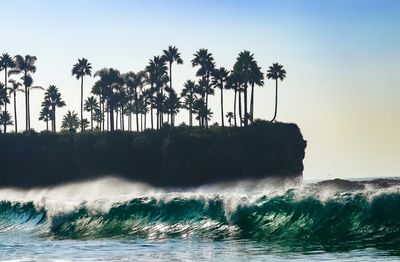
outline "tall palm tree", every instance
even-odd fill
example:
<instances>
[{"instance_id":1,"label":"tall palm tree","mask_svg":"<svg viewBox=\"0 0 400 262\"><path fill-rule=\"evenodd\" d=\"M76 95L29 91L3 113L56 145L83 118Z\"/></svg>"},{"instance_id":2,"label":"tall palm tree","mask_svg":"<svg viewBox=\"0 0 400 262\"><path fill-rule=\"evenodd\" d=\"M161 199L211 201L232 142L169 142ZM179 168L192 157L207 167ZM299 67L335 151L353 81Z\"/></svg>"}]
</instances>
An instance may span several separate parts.
<instances>
[{"instance_id":1,"label":"tall palm tree","mask_svg":"<svg viewBox=\"0 0 400 262\"><path fill-rule=\"evenodd\" d=\"M16 94L19 90L19 92L23 92L23 89L19 88L23 85L21 83L14 80L15 79L11 79L10 78L9 83L11 83L11 87L9 89L10 95L13 94L14 113L14 117L15 125L14 124L15 129L15 133L19 132L18 131L17 116L17 105Z\"/></svg>"},{"instance_id":2,"label":"tall palm tree","mask_svg":"<svg viewBox=\"0 0 400 262\"><path fill-rule=\"evenodd\" d=\"M250 52L246 50L239 53L238 57L234 66L234 71L239 75L241 79L241 83L243 84L244 102L244 116L248 116L248 85L250 81L251 77L251 73L252 67L255 62L253 56ZM244 117L244 123L246 127L248 124L248 117ZM241 103L241 101L238 102Z\"/></svg>"},{"instance_id":3,"label":"tall palm tree","mask_svg":"<svg viewBox=\"0 0 400 262\"><path fill-rule=\"evenodd\" d=\"M52 116L52 131L56 133L56 107L60 108L66 106L66 103L62 100L61 95L61 94L58 89L55 85L50 85L46 91L45 93L45 97L44 106L49 106L53 115Z\"/></svg>"},{"instance_id":4,"label":"tall palm tree","mask_svg":"<svg viewBox=\"0 0 400 262\"><path fill-rule=\"evenodd\" d=\"M5 53L0 56L0 71L3 70L4 70L5 74L5 80L4 85L5 83L5 89L8 89L7 85L8 81L7 79L8 75L8 69L12 69L16 67L16 64L14 60L8 53ZM7 103L3 106L6 108L3 110L7 112ZM6 131L6 124L4 127L5 133Z\"/></svg>"},{"instance_id":5,"label":"tall palm tree","mask_svg":"<svg viewBox=\"0 0 400 262\"><path fill-rule=\"evenodd\" d=\"M6 107L7 104L11 102L10 101L7 93L7 89L6 89L4 84L0 82L0 105L4 105ZM5 120L3 123L3 130L5 134L7 130L7 125ZM2 113L8 113L7 111L3 111Z\"/></svg>"},{"instance_id":6,"label":"tall palm tree","mask_svg":"<svg viewBox=\"0 0 400 262\"><path fill-rule=\"evenodd\" d=\"M99 76L100 78L99 84L102 88L102 91L104 98L107 102L108 112L109 116L110 130L113 131L115 130L114 116L114 112L117 108L118 104L118 94L123 87L124 82L122 77L119 71L115 69L111 68L105 68L96 72L94 76Z\"/></svg>"},{"instance_id":7,"label":"tall palm tree","mask_svg":"<svg viewBox=\"0 0 400 262\"><path fill-rule=\"evenodd\" d=\"M182 90L181 95L184 99L184 106L189 112L189 126L193 126L193 110L194 104L197 99L196 93L198 89L198 87L194 81L188 80L189 81L185 82L184 87Z\"/></svg>"},{"instance_id":8,"label":"tall palm tree","mask_svg":"<svg viewBox=\"0 0 400 262\"><path fill-rule=\"evenodd\" d=\"M52 120L52 115L53 115L49 106L44 103L42 103L42 108L40 112L39 119L40 121L44 121L46 124L46 131L49 131L49 127L48 122Z\"/></svg>"},{"instance_id":9,"label":"tall palm tree","mask_svg":"<svg viewBox=\"0 0 400 262\"><path fill-rule=\"evenodd\" d=\"M229 75L227 83L227 89L231 89L234 90L234 98L233 105L234 113L233 111L234 117L234 124L236 128L237 126L237 95L241 91L240 88L240 77L236 71L231 71L231 72Z\"/></svg>"},{"instance_id":10,"label":"tall palm tree","mask_svg":"<svg viewBox=\"0 0 400 262\"><path fill-rule=\"evenodd\" d=\"M81 80L81 120L85 119L83 117L83 105L84 107L83 98L83 79L85 75L91 76L92 70L91 62L90 64L87 59L83 58L82 59L78 59L78 61L77 63L73 65L72 72L72 76L76 76L76 78ZM81 131L83 131L83 121L82 120L81 126Z\"/></svg>"},{"instance_id":11,"label":"tall palm tree","mask_svg":"<svg viewBox=\"0 0 400 262\"><path fill-rule=\"evenodd\" d=\"M11 125L13 125L13 122L11 116L8 112L4 111L0 114L0 125L6 126ZM6 129L5 128L4 133L6 133Z\"/></svg>"},{"instance_id":12,"label":"tall palm tree","mask_svg":"<svg viewBox=\"0 0 400 262\"><path fill-rule=\"evenodd\" d=\"M26 130L30 130L30 95L30 87L32 86L33 80L31 74L35 73L36 72L36 68L35 63L37 59L35 56L27 55L24 56L18 55L16 56L15 57L15 62L16 66L15 69L11 69L7 75L23 73L22 74L21 80L22 79L25 90L25 96L26 118Z\"/></svg>"},{"instance_id":13,"label":"tall palm tree","mask_svg":"<svg viewBox=\"0 0 400 262\"><path fill-rule=\"evenodd\" d=\"M218 87L221 91L220 103L221 109L221 123L222 127L224 127L224 123L223 96L223 90L225 87L228 79L229 73L224 67L220 67L222 68L216 69L212 72L213 81L212 79L212 84L216 87Z\"/></svg>"},{"instance_id":14,"label":"tall palm tree","mask_svg":"<svg viewBox=\"0 0 400 262\"><path fill-rule=\"evenodd\" d=\"M174 46L169 46L167 50L163 50L163 59L169 63L169 74L170 88L173 89L172 80L172 65L175 61L178 64L183 64L183 60L181 59L181 55L178 51L178 49Z\"/></svg>"},{"instance_id":15,"label":"tall palm tree","mask_svg":"<svg viewBox=\"0 0 400 262\"><path fill-rule=\"evenodd\" d=\"M150 88L155 88L155 92L158 94L155 96L155 100L159 103L163 97L163 90L168 82L169 79L167 73L168 67L166 66L166 62L161 56L156 56L152 59L150 59L149 63L146 67L146 71L149 75L149 78L154 85ZM163 123L163 112L159 110L161 109L160 104L155 106L157 110L157 130L161 127Z\"/></svg>"},{"instance_id":16,"label":"tall palm tree","mask_svg":"<svg viewBox=\"0 0 400 262\"><path fill-rule=\"evenodd\" d=\"M273 65L269 67L268 71L267 72L267 77L268 79L272 79L276 81L276 85L275 94L276 94L275 99L275 106L274 115L271 121L272 122L276 119L277 113L278 93L278 80L284 81L283 80L285 77L286 79L286 71L283 67L283 65L281 65L278 63L273 63Z\"/></svg>"},{"instance_id":17,"label":"tall palm tree","mask_svg":"<svg viewBox=\"0 0 400 262\"><path fill-rule=\"evenodd\" d=\"M96 98L93 96L90 97L89 96L85 102L84 107L84 109L85 111L90 112L90 121L91 131L93 131L93 113L97 108L98 110L99 105Z\"/></svg>"},{"instance_id":18,"label":"tall palm tree","mask_svg":"<svg viewBox=\"0 0 400 262\"><path fill-rule=\"evenodd\" d=\"M251 90L250 109L250 119L252 124L254 120L254 89L255 85L259 86L263 86L264 84L264 75L262 72L260 67L258 66L256 61L254 61L251 66L251 75L250 80Z\"/></svg>"},{"instance_id":19,"label":"tall palm tree","mask_svg":"<svg viewBox=\"0 0 400 262\"><path fill-rule=\"evenodd\" d=\"M207 109L208 107L208 96L210 88L210 78L211 74L215 67L214 59L211 53L208 52L208 49L199 49L194 55L194 59L190 62L192 62L192 66L194 67L198 66L199 68L197 72L196 71L196 76L202 77L206 84L205 87L204 91L202 93L202 97L205 101L205 105ZM201 120L205 123L206 128L208 125L208 119L207 117Z\"/></svg>"},{"instance_id":20,"label":"tall palm tree","mask_svg":"<svg viewBox=\"0 0 400 262\"><path fill-rule=\"evenodd\" d=\"M81 122L82 125L82 121L80 121L79 122L78 114L73 111L68 111L66 115L63 116L61 128L64 130L66 130L72 132L76 132L76 129L78 129Z\"/></svg>"}]
</instances>

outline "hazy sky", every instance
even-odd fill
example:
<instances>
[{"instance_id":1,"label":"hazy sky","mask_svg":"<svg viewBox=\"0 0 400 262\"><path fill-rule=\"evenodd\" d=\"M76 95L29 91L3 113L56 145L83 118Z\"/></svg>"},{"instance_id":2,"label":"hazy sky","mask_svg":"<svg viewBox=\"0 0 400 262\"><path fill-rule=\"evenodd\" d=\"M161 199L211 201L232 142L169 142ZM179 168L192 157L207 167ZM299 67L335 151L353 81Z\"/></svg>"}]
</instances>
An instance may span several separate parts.
<instances>
[{"instance_id":1,"label":"hazy sky","mask_svg":"<svg viewBox=\"0 0 400 262\"><path fill-rule=\"evenodd\" d=\"M279 97L278 120L298 123L308 144L306 154L304 175L306 179L345 177L400 176L400 1L365 0L361 1L284 1L207 1L203 0L171 1L70 1L11 1L1 0L0 5L2 22L0 53L26 54L38 56L37 71L34 75L35 84L46 87L52 83L59 87L68 107L59 110L58 121L67 110L79 111L80 83L71 76L71 66L81 57L89 58L95 71L104 67L118 68L121 72L142 70L153 55L159 55L169 45L176 45L182 54L184 65L173 67L174 87L179 91L186 80L195 78L195 70L189 65L194 52L200 48L208 48L214 55L217 65L231 68L239 51L246 50L253 52L264 72L274 61L283 64L288 72L286 80L280 84ZM265 86L256 90L255 105L255 117L270 119L273 113L274 82L267 80ZM44 92L34 91L31 96L32 127L40 131L45 125L37 120ZM19 126L24 127L24 108L23 93L18 96ZM210 99L215 121L220 121L217 96ZM232 111L232 93L227 93L226 98L226 111ZM94 80L86 79L85 94L89 95ZM183 111L178 118L178 122L187 121L187 113Z\"/></svg>"}]
</instances>

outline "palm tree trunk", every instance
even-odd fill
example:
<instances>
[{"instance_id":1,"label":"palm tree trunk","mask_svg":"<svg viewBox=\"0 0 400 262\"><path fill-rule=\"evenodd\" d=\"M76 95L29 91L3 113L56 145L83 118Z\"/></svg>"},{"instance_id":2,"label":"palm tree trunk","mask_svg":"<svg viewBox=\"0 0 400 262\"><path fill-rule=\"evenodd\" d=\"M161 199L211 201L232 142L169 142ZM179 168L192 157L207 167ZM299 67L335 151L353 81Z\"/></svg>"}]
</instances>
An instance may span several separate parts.
<instances>
[{"instance_id":1,"label":"palm tree trunk","mask_svg":"<svg viewBox=\"0 0 400 262\"><path fill-rule=\"evenodd\" d=\"M240 127L242 127L242 104L241 93L242 93L239 89L239 119Z\"/></svg>"},{"instance_id":2,"label":"palm tree trunk","mask_svg":"<svg viewBox=\"0 0 400 262\"><path fill-rule=\"evenodd\" d=\"M28 88L24 80L25 97L25 118L26 130L27 132L29 127L28 124ZM25 80L27 76L27 72L24 72L24 78Z\"/></svg>"},{"instance_id":3,"label":"palm tree trunk","mask_svg":"<svg viewBox=\"0 0 400 262\"><path fill-rule=\"evenodd\" d=\"M273 122L276 118L277 114L277 110L278 94L278 79L276 79L276 89L275 104L274 116L273 119L270 121Z\"/></svg>"},{"instance_id":4,"label":"palm tree trunk","mask_svg":"<svg viewBox=\"0 0 400 262\"><path fill-rule=\"evenodd\" d=\"M90 111L91 125L91 131L93 131L93 109L92 107Z\"/></svg>"},{"instance_id":5,"label":"palm tree trunk","mask_svg":"<svg viewBox=\"0 0 400 262\"><path fill-rule=\"evenodd\" d=\"M247 94L248 88L247 83L245 83L244 98L244 125L247 126L248 124L248 108L247 104L248 106L247 99L248 101L247 97L248 98Z\"/></svg>"},{"instance_id":6,"label":"palm tree trunk","mask_svg":"<svg viewBox=\"0 0 400 262\"><path fill-rule=\"evenodd\" d=\"M254 120L253 113L254 115L254 83L252 83L251 90L250 108L250 112L251 122L252 124Z\"/></svg>"},{"instance_id":7,"label":"palm tree trunk","mask_svg":"<svg viewBox=\"0 0 400 262\"><path fill-rule=\"evenodd\" d=\"M15 129L15 133L19 132L18 131L17 113L16 95L16 91L15 89L13 93L14 97L14 113Z\"/></svg>"},{"instance_id":8,"label":"palm tree trunk","mask_svg":"<svg viewBox=\"0 0 400 262\"><path fill-rule=\"evenodd\" d=\"M7 67L3 68L5 69L5 87L6 99L7 97ZM7 131L7 121L4 121L4 133L8 132ZM5 101L4 104L4 112L7 112L7 101Z\"/></svg>"},{"instance_id":9,"label":"palm tree trunk","mask_svg":"<svg viewBox=\"0 0 400 262\"><path fill-rule=\"evenodd\" d=\"M83 131L83 76L81 76L81 131Z\"/></svg>"},{"instance_id":10,"label":"palm tree trunk","mask_svg":"<svg viewBox=\"0 0 400 262\"><path fill-rule=\"evenodd\" d=\"M109 117L110 131L113 132L114 130L114 109L112 103L109 103Z\"/></svg>"},{"instance_id":11,"label":"palm tree trunk","mask_svg":"<svg viewBox=\"0 0 400 262\"><path fill-rule=\"evenodd\" d=\"M152 105L150 110L151 118L151 129L154 129L153 118L153 108Z\"/></svg>"},{"instance_id":12,"label":"palm tree trunk","mask_svg":"<svg viewBox=\"0 0 400 262\"><path fill-rule=\"evenodd\" d=\"M52 120L52 131L55 132L56 132L56 117L55 106L52 106L53 119Z\"/></svg>"},{"instance_id":13,"label":"palm tree trunk","mask_svg":"<svg viewBox=\"0 0 400 262\"><path fill-rule=\"evenodd\" d=\"M235 88L234 95L234 124L236 128L237 126L237 116L236 112L237 104L237 91Z\"/></svg>"},{"instance_id":14,"label":"palm tree trunk","mask_svg":"<svg viewBox=\"0 0 400 262\"><path fill-rule=\"evenodd\" d=\"M46 120L46 131L49 131L48 120Z\"/></svg>"},{"instance_id":15,"label":"palm tree trunk","mask_svg":"<svg viewBox=\"0 0 400 262\"><path fill-rule=\"evenodd\" d=\"M28 87L28 130L29 130L31 129L30 124L30 91Z\"/></svg>"},{"instance_id":16,"label":"palm tree trunk","mask_svg":"<svg viewBox=\"0 0 400 262\"><path fill-rule=\"evenodd\" d=\"M193 124L193 117L192 106L190 106L189 111L189 125L192 126Z\"/></svg>"},{"instance_id":17,"label":"palm tree trunk","mask_svg":"<svg viewBox=\"0 0 400 262\"><path fill-rule=\"evenodd\" d=\"M221 82L221 122L223 128L224 126L224 117L223 102L223 85Z\"/></svg>"}]
</instances>

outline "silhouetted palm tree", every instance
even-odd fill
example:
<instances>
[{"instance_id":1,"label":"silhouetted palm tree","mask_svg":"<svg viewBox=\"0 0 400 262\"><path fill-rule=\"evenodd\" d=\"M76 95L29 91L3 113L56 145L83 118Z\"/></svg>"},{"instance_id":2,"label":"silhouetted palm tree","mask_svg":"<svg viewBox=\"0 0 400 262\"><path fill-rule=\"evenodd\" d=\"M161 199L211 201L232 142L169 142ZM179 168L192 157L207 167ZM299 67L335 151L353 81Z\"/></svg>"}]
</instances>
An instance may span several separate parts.
<instances>
[{"instance_id":1,"label":"silhouetted palm tree","mask_svg":"<svg viewBox=\"0 0 400 262\"><path fill-rule=\"evenodd\" d=\"M249 53L251 52L245 50L245 51L240 52L236 62L234 66L234 70L238 75L239 76L241 81L239 81L243 84L244 102L244 115L246 116L248 113L248 85L250 81L251 77L252 67L255 62L253 56L254 55ZM248 117L244 117L244 123L246 127L248 124ZM241 112L241 107L239 111ZM238 102L241 103L241 101Z\"/></svg>"},{"instance_id":2,"label":"silhouetted palm tree","mask_svg":"<svg viewBox=\"0 0 400 262\"><path fill-rule=\"evenodd\" d=\"M240 76L234 71L232 71L229 76L228 78L227 85L227 89L231 89L234 90L234 99L233 103L234 113L233 111L234 117L234 122L235 128L237 125L237 94L240 93Z\"/></svg>"},{"instance_id":3,"label":"silhouetted palm tree","mask_svg":"<svg viewBox=\"0 0 400 262\"><path fill-rule=\"evenodd\" d=\"M286 79L286 73L287 73L285 69L283 69L283 65L281 65L277 63L273 63L273 65L269 67L268 71L267 72L267 78L270 79L274 79L276 82L276 90L275 102L275 106L274 115L271 121L272 122L276 119L277 113L278 93L278 80L279 78L282 82L285 77Z\"/></svg>"},{"instance_id":4,"label":"silhouetted palm tree","mask_svg":"<svg viewBox=\"0 0 400 262\"><path fill-rule=\"evenodd\" d=\"M81 119L85 119L83 117L83 78L86 74L87 75L91 76L92 68L91 63L89 63L87 59L83 58L82 59L78 59L78 63L74 64L72 70L72 76L76 76L77 80L81 79ZM81 132L83 129L83 121L81 124Z\"/></svg>"},{"instance_id":5,"label":"silhouetted palm tree","mask_svg":"<svg viewBox=\"0 0 400 262\"><path fill-rule=\"evenodd\" d=\"M228 112L226 116L228 118L228 122L230 125L231 128L232 126L232 120L234 116L235 115L231 112Z\"/></svg>"},{"instance_id":6,"label":"silhouetted palm tree","mask_svg":"<svg viewBox=\"0 0 400 262\"><path fill-rule=\"evenodd\" d=\"M10 95L13 94L14 113L14 117L15 125L14 124L15 129L15 133L19 132L18 131L17 118L17 105L16 94L19 90L19 92L23 92L23 89L19 88L23 85L22 84L10 78L9 83L11 83L11 87L9 89Z\"/></svg>"},{"instance_id":7,"label":"silhouetted palm tree","mask_svg":"<svg viewBox=\"0 0 400 262\"><path fill-rule=\"evenodd\" d=\"M99 85L101 86L104 99L107 101L107 104L109 116L110 130L113 131L115 130L114 121L114 110L116 110L118 105L117 102L118 98L118 94L121 90L123 86L124 82L122 77L119 71L115 69L111 68L105 68L96 72L94 76L99 76L100 78Z\"/></svg>"},{"instance_id":8,"label":"silhouetted palm tree","mask_svg":"<svg viewBox=\"0 0 400 262\"><path fill-rule=\"evenodd\" d=\"M250 79L251 89L250 110L250 119L253 124L254 118L254 87L255 85L259 86L263 86L264 84L264 75L262 72L260 67L258 66L256 61L254 61L251 66L251 75Z\"/></svg>"},{"instance_id":9,"label":"silhouetted palm tree","mask_svg":"<svg viewBox=\"0 0 400 262\"><path fill-rule=\"evenodd\" d=\"M93 96L90 97L89 96L85 102L84 107L84 109L85 111L90 112L90 121L91 131L93 131L93 114L94 110L98 109L99 105L95 97Z\"/></svg>"},{"instance_id":10,"label":"silhouetted palm tree","mask_svg":"<svg viewBox=\"0 0 400 262\"><path fill-rule=\"evenodd\" d=\"M21 73L23 74L21 78L23 82L23 84L25 88L25 95L26 117L26 130L30 130L30 88L33 84L33 80L31 74L35 73L36 72L36 68L35 63L37 59L35 56L27 55L24 56L18 55L15 58L16 68L9 71L8 75Z\"/></svg>"},{"instance_id":11,"label":"silhouetted palm tree","mask_svg":"<svg viewBox=\"0 0 400 262\"><path fill-rule=\"evenodd\" d=\"M44 121L46 124L46 131L50 131L49 130L48 122L52 120L52 115L53 115L49 106L44 103L42 104L42 108L40 112L39 119L40 121Z\"/></svg>"},{"instance_id":12,"label":"silhouetted palm tree","mask_svg":"<svg viewBox=\"0 0 400 262\"><path fill-rule=\"evenodd\" d=\"M178 49L174 46L169 46L167 50L163 50L163 59L169 63L169 74L170 88L173 89L172 80L172 65L175 61L178 64L183 64L183 60L181 59L181 55L178 51Z\"/></svg>"},{"instance_id":13,"label":"silhouetted palm tree","mask_svg":"<svg viewBox=\"0 0 400 262\"><path fill-rule=\"evenodd\" d=\"M3 70L4 70L5 74L5 80L4 85L5 83L5 89L8 90L7 83L8 85L8 78L7 80L8 74L8 69L12 69L16 67L16 64L14 60L8 53L5 53L0 56L0 71ZM7 112L7 103L5 103L4 108L5 108L4 111ZM6 129L7 125L4 125L4 131L6 134Z\"/></svg>"},{"instance_id":14,"label":"silhouetted palm tree","mask_svg":"<svg viewBox=\"0 0 400 262\"><path fill-rule=\"evenodd\" d=\"M173 89L169 89L168 91L169 95L165 102L165 105L167 113L170 115L171 121L171 126L174 126L175 124L175 116L178 112L179 114L179 110L181 107L180 99L179 98L175 91Z\"/></svg>"},{"instance_id":15,"label":"silhouetted palm tree","mask_svg":"<svg viewBox=\"0 0 400 262\"><path fill-rule=\"evenodd\" d=\"M11 116L8 112L4 111L2 113L1 111L0 118L0 127L1 125L4 126L13 125L13 122ZM6 133L6 130L4 130L4 133Z\"/></svg>"},{"instance_id":16,"label":"silhouetted palm tree","mask_svg":"<svg viewBox=\"0 0 400 262\"><path fill-rule=\"evenodd\" d=\"M72 132L76 132L76 129L78 129L80 124L79 117L78 119L78 114L73 111L68 111L66 115L63 116L61 128L64 130L66 130ZM81 124L82 126L82 123Z\"/></svg>"},{"instance_id":17,"label":"silhouetted palm tree","mask_svg":"<svg viewBox=\"0 0 400 262\"><path fill-rule=\"evenodd\" d=\"M6 107L7 104L11 102L10 101L7 93L7 89L6 89L4 84L0 82L0 106L4 105ZM6 122L3 122L3 130L5 134L6 132L7 128ZM7 111L3 111L4 113L8 113Z\"/></svg>"},{"instance_id":18,"label":"silhouetted palm tree","mask_svg":"<svg viewBox=\"0 0 400 262\"><path fill-rule=\"evenodd\" d=\"M198 66L200 67L196 73L196 76L200 76L205 82L203 83L206 83L204 89L202 93L202 97L205 101L205 105L207 109L208 107L208 98L210 87L210 78L211 74L214 69L215 66L214 59L211 53L208 52L208 49L200 49L194 54L194 58L191 62L193 67ZM205 124L206 128L208 125L208 118L201 119Z\"/></svg>"},{"instance_id":19,"label":"silhouetted palm tree","mask_svg":"<svg viewBox=\"0 0 400 262\"><path fill-rule=\"evenodd\" d=\"M189 80L184 84L184 88L182 89L181 96L182 97L184 98L184 108L186 108L189 112L189 126L193 126L193 110L194 104L197 98L196 93L198 89L198 87L194 81Z\"/></svg>"},{"instance_id":20,"label":"silhouetted palm tree","mask_svg":"<svg viewBox=\"0 0 400 262\"><path fill-rule=\"evenodd\" d=\"M221 124L223 128L224 126L224 112L223 107L224 109L223 102L223 89L227 87L225 87L228 79L229 73L224 67L220 67L222 68L216 69L212 72L213 79L212 84L216 87L218 87L221 91L220 103L221 109Z\"/></svg>"},{"instance_id":21,"label":"silhouetted palm tree","mask_svg":"<svg viewBox=\"0 0 400 262\"><path fill-rule=\"evenodd\" d=\"M56 107L60 108L65 106L66 105L64 101L62 100L61 95L61 94L58 89L55 85L50 85L46 91L45 94L45 99L43 105L44 106L48 106L51 108L52 116L52 131L56 133Z\"/></svg>"},{"instance_id":22,"label":"silhouetted palm tree","mask_svg":"<svg viewBox=\"0 0 400 262\"><path fill-rule=\"evenodd\" d=\"M146 66L146 71L149 75L148 78L154 86L151 86L151 88L155 88L155 92L157 92L155 99L159 104L163 95L163 90L168 82L169 79L167 73L168 67L166 66L166 62L163 58L159 56L155 56L154 58L150 60L148 66ZM161 127L163 123L163 113L164 112L160 111L161 105L160 104L154 106L157 110L157 130Z\"/></svg>"}]
</instances>

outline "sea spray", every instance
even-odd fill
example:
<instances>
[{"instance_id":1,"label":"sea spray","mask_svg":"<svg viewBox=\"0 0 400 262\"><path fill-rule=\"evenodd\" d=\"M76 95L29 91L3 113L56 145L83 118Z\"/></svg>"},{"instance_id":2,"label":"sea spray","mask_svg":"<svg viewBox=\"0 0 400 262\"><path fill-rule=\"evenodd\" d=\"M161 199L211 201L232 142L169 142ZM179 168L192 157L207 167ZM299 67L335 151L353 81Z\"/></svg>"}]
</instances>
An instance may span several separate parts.
<instances>
[{"instance_id":1,"label":"sea spray","mask_svg":"<svg viewBox=\"0 0 400 262\"><path fill-rule=\"evenodd\" d=\"M373 245L388 243L397 245L400 237L400 189L396 184L388 188L367 187L361 190L341 190L337 188L327 188L314 185L284 185L280 187L266 186L265 181L239 183L236 187L221 185L223 184L183 191L176 189L163 190L140 184L113 179L103 179L98 181L61 186L57 188L39 189L24 191L9 189L0 190L0 234L6 232L25 232L44 238L88 239L109 238L133 239L140 238L156 239L165 238L183 238L198 237L214 239L252 239L272 242L304 244L315 243L319 244L334 243L341 244L346 242Z\"/></svg>"}]
</instances>

